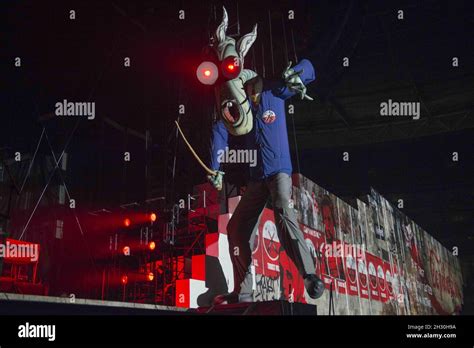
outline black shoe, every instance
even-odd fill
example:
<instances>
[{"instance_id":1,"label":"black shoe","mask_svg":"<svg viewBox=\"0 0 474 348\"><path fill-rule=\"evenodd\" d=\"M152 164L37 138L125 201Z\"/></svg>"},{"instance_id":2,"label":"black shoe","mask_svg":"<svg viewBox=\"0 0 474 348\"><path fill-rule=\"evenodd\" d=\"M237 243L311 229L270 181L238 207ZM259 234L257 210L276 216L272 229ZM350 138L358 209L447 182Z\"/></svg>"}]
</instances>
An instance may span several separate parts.
<instances>
[{"instance_id":1,"label":"black shoe","mask_svg":"<svg viewBox=\"0 0 474 348\"><path fill-rule=\"evenodd\" d=\"M312 299L317 299L322 296L323 293L325 288L324 283L321 279L314 274L308 274L304 276L304 284L308 294Z\"/></svg>"},{"instance_id":2,"label":"black shoe","mask_svg":"<svg viewBox=\"0 0 474 348\"><path fill-rule=\"evenodd\" d=\"M234 292L230 292L232 293L218 295L214 298L213 305L240 303L254 302L253 301L253 295L250 293L238 294Z\"/></svg>"},{"instance_id":3,"label":"black shoe","mask_svg":"<svg viewBox=\"0 0 474 348\"><path fill-rule=\"evenodd\" d=\"M239 302L239 296L237 293L233 292L230 293L217 295L218 296L214 297L213 305L230 304Z\"/></svg>"}]
</instances>

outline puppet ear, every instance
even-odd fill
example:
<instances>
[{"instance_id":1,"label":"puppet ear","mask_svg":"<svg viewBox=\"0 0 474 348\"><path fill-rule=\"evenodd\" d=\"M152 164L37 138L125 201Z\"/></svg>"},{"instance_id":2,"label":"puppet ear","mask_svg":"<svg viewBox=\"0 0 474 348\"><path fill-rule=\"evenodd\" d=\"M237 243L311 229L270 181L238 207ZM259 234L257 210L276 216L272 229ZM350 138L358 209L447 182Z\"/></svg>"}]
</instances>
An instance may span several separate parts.
<instances>
[{"instance_id":1,"label":"puppet ear","mask_svg":"<svg viewBox=\"0 0 474 348\"><path fill-rule=\"evenodd\" d=\"M257 24L254 25L253 31L241 37L238 41L236 45L237 52L238 52L241 60L243 63L244 57L248 52L250 48L255 41L257 37Z\"/></svg>"},{"instance_id":2,"label":"puppet ear","mask_svg":"<svg viewBox=\"0 0 474 348\"><path fill-rule=\"evenodd\" d=\"M217 27L215 35L218 42L218 43L223 42L225 41L226 33L228 26L228 16L225 7L223 7L223 17L222 21L218 27Z\"/></svg>"}]
</instances>

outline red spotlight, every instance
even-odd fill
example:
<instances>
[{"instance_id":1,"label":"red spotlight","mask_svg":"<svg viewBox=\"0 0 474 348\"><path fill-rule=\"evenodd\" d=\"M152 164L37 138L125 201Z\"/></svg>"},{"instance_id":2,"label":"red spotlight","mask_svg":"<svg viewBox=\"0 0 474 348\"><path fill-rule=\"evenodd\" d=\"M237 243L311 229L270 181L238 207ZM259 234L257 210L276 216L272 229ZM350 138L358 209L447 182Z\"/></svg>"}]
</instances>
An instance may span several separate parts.
<instances>
[{"instance_id":1,"label":"red spotlight","mask_svg":"<svg viewBox=\"0 0 474 348\"><path fill-rule=\"evenodd\" d=\"M149 218L151 222L155 222L157 219L157 215L155 213L151 213L149 216Z\"/></svg>"},{"instance_id":2,"label":"red spotlight","mask_svg":"<svg viewBox=\"0 0 474 348\"><path fill-rule=\"evenodd\" d=\"M208 77L211 75L211 71L207 69L207 70L204 71L204 75Z\"/></svg>"},{"instance_id":3,"label":"red spotlight","mask_svg":"<svg viewBox=\"0 0 474 348\"><path fill-rule=\"evenodd\" d=\"M227 67L227 68L229 71L233 71L234 69L234 65L233 64L229 64Z\"/></svg>"},{"instance_id":4,"label":"red spotlight","mask_svg":"<svg viewBox=\"0 0 474 348\"><path fill-rule=\"evenodd\" d=\"M123 249L123 253L125 256L129 256L130 254L130 247L128 246L124 246Z\"/></svg>"},{"instance_id":5,"label":"red spotlight","mask_svg":"<svg viewBox=\"0 0 474 348\"><path fill-rule=\"evenodd\" d=\"M148 246L150 250L154 250L156 246L156 245L154 241L151 241Z\"/></svg>"},{"instance_id":6,"label":"red spotlight","mask_svg":"<svg viewBox=\"0 0 474 348\"><path fill-rule=\"evenodd\" d=\"M131 224L131 220L129 218L125 218L123 222L125 227L129 227Z\"/></svg>"},{"instance_id":7,"label":"red spotlight","mask_svg":"<svg viewBox=\"0 0 474 348\"><path fill-rule=\"evenodd\" d=\"M128 283L128 277L127 275L123 275L121 278L121 282L124 286L125 285Z\"/></svg>"},{"instance_id":8,"label":"red spotlight","mask_svg":"<svg viewBox=\"0 0 474 348\"><path fill-rule=\"evenodd\" d=\"M154 277L154 274L151 272L149 272L147 276L147 280L149 281L153 281Z\"/></svg>"}]
</instances>

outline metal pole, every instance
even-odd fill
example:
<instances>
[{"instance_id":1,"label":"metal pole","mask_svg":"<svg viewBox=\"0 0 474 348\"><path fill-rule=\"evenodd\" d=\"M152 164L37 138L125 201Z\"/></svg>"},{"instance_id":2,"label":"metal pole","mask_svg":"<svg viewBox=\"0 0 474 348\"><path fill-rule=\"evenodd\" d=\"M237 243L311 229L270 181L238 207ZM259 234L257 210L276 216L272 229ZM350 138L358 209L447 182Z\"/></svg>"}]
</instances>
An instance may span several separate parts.
<instances>
[{"instance_id":1,"label":"metal pole","mask_svg":"<svg viewBox=\"0 0 474 348\"><path fill-rule=\"evenodd\" d=\"M238 2L236 3L237 9L237 35L240 36L240 22L239 11L239 7Z\"/></svg>"},{"instance_id":2,"label":"metal pole","mask_svg":"<svg viewBox=\"0 0 474 348\"><path fill-rule=\"evenodd\" d=\"M299 62L298 61L296 50L295 44L294 37L293 29L291 29L291 33L292 43L293 47L294 55L295 64Z\"/></svg>"},{"instance_id":3,"label":"metal pole","mask_svg":"<svg viewBox=\"0 0 474 348\"><path fill-rule=\"evenodd\" d=\"M270 10L268 12L269 23L270 37L270 49L271 53L272 71L272 77L274 77L274 63L273 52L272 35L271 17Z\"/></svg>"},{"instance_id":4,"label":"metal pole","mask_svg":"<svg viewBox=\"0 0 474 348\"><path fill-rule=\"evenodd\" d=\"M288 53L287 40L286 33L285 22L285 18L283 14L282 15L282 26L283 30L284 46L285 46L284 49L286 64L288 63L289 59Z\"/></svg>"},{"instance_id":5,"label":"metal pole","mask_svg":"<svg viewBox=\"0 0 474 348\"><path fill-rule=\"evenodd\" d=\"M295 152L297 165L298 173L301 173L300 169L299 152L297 140L296 136L296 132L294 118L294 114L292 114L292 126L295 149Z\"/></svg>"}]
</instances>

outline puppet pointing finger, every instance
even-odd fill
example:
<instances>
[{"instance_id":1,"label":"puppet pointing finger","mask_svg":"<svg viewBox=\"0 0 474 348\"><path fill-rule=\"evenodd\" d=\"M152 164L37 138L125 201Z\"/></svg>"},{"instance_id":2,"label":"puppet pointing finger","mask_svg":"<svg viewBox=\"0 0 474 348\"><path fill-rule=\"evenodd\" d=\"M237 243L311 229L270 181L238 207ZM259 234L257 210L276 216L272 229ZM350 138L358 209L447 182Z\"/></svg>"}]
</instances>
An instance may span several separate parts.
<instances>
[{"instance_id":1,"label":"puppet pointing finger","mask_svg":"<svg viewBox=\"0 0 474 348\"><path fill-rule=\"evenodd\" d=\"M293 69L291 67L292 62L290 61L285 71L283 72L282 77L286 85L290 90L294 91L300 95L301 99L313 100L313 98L306 94L306 87L302 80L300 76L303 74L304 70L296 71Z\"/></svg>"}]
</instances>

